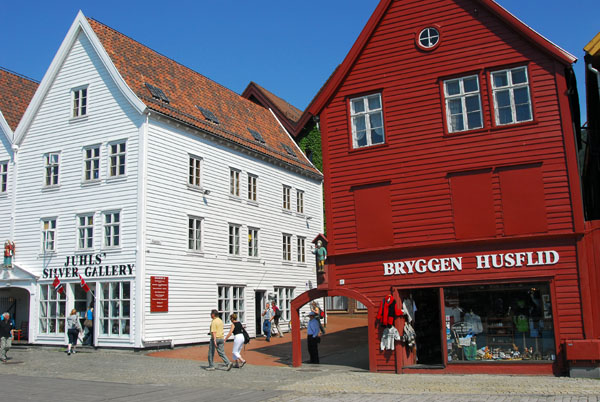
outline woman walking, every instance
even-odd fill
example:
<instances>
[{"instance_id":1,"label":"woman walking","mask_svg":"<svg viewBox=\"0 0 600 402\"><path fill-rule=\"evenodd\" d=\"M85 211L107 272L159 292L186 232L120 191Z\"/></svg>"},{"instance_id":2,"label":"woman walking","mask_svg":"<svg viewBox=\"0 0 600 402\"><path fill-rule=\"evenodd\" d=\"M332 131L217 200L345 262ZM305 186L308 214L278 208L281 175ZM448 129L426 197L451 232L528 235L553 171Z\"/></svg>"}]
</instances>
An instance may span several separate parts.
<instances>
[{"instance_id":1,"label":"woman walking","mask_svg":"<svg viewBox=\"0 0 600 402\"><path fill-rule=\"evenodd\" d=\"M225 343L233 333L234 337L233 353L233 359L236 363L236 368L242 368L246 364L246 360L243 359L241 355L241 350L244 344L243 326L237 319L237 314L234 313L230 315L230 321L232 324L229 332L225 339Z\"/></svg>"},{"instance_id":2,"label":"woman walking","mask_svg":"<svg viewBox=\"0 0 600 402\"><path fill-rule=\"evenodd\" d=\"M68 355L74 354L76 353L75 348L77 344L77 340L79 335L79 333L83 332L78 314L76 309L72 309L70 314L67 318L68 337L69 341L67 351Z\"/></svg>"}]
</instances>

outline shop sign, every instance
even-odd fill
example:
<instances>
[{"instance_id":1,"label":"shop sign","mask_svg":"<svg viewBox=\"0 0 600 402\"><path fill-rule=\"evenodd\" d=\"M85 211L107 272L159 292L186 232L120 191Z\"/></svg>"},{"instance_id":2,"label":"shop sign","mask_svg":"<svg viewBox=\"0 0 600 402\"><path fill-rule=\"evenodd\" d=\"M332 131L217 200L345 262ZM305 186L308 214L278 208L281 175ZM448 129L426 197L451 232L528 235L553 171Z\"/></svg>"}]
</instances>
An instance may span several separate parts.
<instances>
[{"instance_id":1,"label":"shop sign","mask_svg":"<svg viewBox=\"0 0 600 402\"><path fill-rule=\"evenodd\" d=\"M168 299L169 295L168 282L168 277L160 276L151 276L150 288L151 298L151 312L168 312Z\"/></svg>"},{"instance_id":2,"label":"shop sign","mask_svg":"<svg viewBox=\"0 0 600 402\"><path fill-rule=\"evenodd\" d=\"M80 254L67 256L64 265L58 268L44 268L41 276L45 279L57 277L60 278L78 278L80 275L91 278L131 276L135 268L135 264L106 264L106 253L98 253L96 254Z\"/></svg>"},{"instance_id":3,"label":"shop sign","mask_svg":"<svg viewBox=\"0 0 600 402\"><path fill-rule=\"evenodd\" d=\"M560 258L559 253L553 250L546 251L531 251L511 253L495 254L487 254L475 256L473 261L476 265L476 270L528 267L554 265L558 263ZM436 273L443 272L462 271L463 267L463 257L432 258L428 259L407 260L395 262L383 262L384 276L395 275L407 275L417 273L422 274L428 272Z\"/></svg>"}]
</instances>

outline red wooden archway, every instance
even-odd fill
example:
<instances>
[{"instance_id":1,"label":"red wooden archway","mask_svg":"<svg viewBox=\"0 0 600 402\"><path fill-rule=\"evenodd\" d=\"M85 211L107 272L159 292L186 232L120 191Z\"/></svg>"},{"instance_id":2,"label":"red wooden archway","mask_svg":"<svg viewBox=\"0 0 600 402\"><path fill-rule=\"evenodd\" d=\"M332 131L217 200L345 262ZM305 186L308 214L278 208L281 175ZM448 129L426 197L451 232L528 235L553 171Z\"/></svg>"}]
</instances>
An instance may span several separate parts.
<instances>
[{"instance_id":1,"label":"red wooden archway","mask_svg":"<svg viewBox=\"0 0 600 402\"><path fill-rule=\"evenodd\" d=\"M373 344L375 337L375 319L377 312L376 307L370 300L360 293L349 289L340 288L336 289L314 289L304 292L293 300L291 304L292 324L292 336L293 358L292 363L293 367L299 367L302 363L302 356L299 311L301 307L313 300L328 296L345 296L359 301L367 307L368 315L368 338L369 360L369 367L370 371L376 371L375 356L375 345Z\"/></svg>"}]
</instances>

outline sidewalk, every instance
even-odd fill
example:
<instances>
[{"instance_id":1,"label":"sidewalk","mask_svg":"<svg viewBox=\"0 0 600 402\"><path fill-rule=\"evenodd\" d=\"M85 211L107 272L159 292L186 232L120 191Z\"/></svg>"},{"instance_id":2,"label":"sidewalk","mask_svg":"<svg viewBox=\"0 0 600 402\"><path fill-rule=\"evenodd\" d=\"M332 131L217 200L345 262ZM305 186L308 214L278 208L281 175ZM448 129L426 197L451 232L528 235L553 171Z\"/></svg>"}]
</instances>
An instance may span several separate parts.
<instances>
[{"instance_id":1,"label":"sidewalk","mask_svg":"<svg viewBox=\"0 0 600 402\"><path fill-rule=\"evenodd\" d=\"M330 316L326 331L319 346L319 353L322 364L331 364L368 370L367 329L367 317L351 318L336 316ZM262 337L252 339L242 350L242 355L250 364L265 366L290 366L292 362L292 348L291 333L284 333L284 338L272 337L270 342L266 342L266 338ZM183 347L170 350L148 353L148 356L162 358L207 361L208 345ZM306 342L306 329L301 329L303 361L309 360ZM230 339L225 346L226 355L231 359L233 343ZM215 353L215 362L219 362L220 358ZM284 331L288 328L287 324L281 327Z\"/></svg>"}]
</instances>

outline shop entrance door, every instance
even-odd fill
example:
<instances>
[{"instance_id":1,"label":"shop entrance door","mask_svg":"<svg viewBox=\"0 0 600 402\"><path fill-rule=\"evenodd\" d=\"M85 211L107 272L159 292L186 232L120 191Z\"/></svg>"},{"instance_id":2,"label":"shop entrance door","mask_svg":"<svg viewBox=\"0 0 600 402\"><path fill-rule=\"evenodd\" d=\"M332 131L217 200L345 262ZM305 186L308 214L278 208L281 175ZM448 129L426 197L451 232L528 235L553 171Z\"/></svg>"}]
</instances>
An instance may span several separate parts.
<instances>
[{"instance_id":1,"label":"shop entrance door","mask_svg":"<svg viewBox=\"0 0 600 402\"><path fill-rule=\"evenodd\" d=\"M265 290L255 291L255 323L256 336L260 336L262 332L262 309L264 308L265 300Z\"/></svg>"},{"instance_id":2,"label":"shop entrance door","mask_svg":"<svg viewBox=\"0 0 600 402\"><path fill-rule=\"evenodd\" d=\"M440 295L439 288L428 288L426 289L415 289L411 291L417 310L415 316L414 328L416 335L416 348L417 352L416 361L417 365L438 366L442 366L444 361L441 334Z\"/></svg>"}]
</instances>

